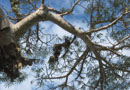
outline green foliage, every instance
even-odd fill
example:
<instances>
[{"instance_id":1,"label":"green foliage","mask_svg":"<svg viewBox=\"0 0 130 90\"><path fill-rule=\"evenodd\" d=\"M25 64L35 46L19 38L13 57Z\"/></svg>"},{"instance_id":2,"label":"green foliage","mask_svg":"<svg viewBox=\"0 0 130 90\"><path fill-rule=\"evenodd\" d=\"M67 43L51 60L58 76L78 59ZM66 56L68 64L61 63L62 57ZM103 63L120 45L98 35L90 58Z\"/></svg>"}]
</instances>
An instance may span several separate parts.
<instances>
[{"instance_id":1,"label":"green foliage","mask_svg":"<svg viewBox=\"0 0 130 90\"><path fill-rule=\"evenodd\" d=\"M72 70L74 65L79 59L82 54L85 50L87 48L89 49L84 42L80 39L76 38L72 44L71 44L65 57L62 57L66 49L62 49L62 51L58 59L58 62L54 63L52 63L51 67L48 63L49 57L54 53L52 48L54 44L58 43L63 43L65 39L66 38L70 40L70 41L74 38L70 36L65 36L62 38L52 34L46 34L44 29L39 25L40 26L36 25L30 29L30 33L29 30L20 40L21 48L22 52L25 56L26 57L39 59L39 61L33 66L32 67L32 72L35 73L35 77L33 78L37 79L31 82L36 82L38 87L46 87L48 83L52 83L50 85L54 86L54 89L57 84L58 81L61 84L66 82L63 82L68 80L66 87L65 85L60 86L65 88L63 89L70 90L83 90L100 90L100 69L99 62L96 58L93 52L90 50L87 56L86 56L81 60L80 61L68 77L62 79L62 76L64 76L69 73L68 72ZM113 21L124 12L127 7L127 10L129 6L128 4L129 0L82 0L81 4L85 2L86 6L84 9L84 15L88 18L84 19L87 23L88 27L92 27L93 29L106 25L110 24ZM130 73L128 72L122 71L128 69L130 69L130 57L121 55L121 56L114 55L114 53L109 50L105 51L106 47L104 50L100 51L101 50L96 50L102 57L106 59L106 61L113 65L113 66L121 68L123 70L113 69L113 67L109 66L106 62L102 61L103 69L103 86L104 90L128 90L130 85ZM130 35L130 26L129 28L130 22L130 13L122 18L115 24L108 28L107 27L107 32L106 36L113 40L112 44L120 40L126 36ZM19 7L13 7L11 8L15 11L19 11L21 14L33 12L35 8L39 7L38 4L41 0L30 0L34 3L30 4L29 0L21 0L20 3ZM97 33L95 32L95 33L90 35L90 39L95 43L100 44L100 43L104 44L105 42L109 42L108 47L112 45L111 44L106 37L104 39L104 33L102 32ZM28 75L24 74L17 79L16 82L22 82L27 76ZM123 41L119 46L130 45L130 39L126 39L128 40ZM7 77L3 75L0 79L3 83L4 81L8 82L8 81ZM69 9L61 8L60 11L64 12L69 11ZM111 49L120 52L122 51L120 49L119 51L114 48ZM60 75L61 77L57 79L56 77L59 77ZM94 26L89 26L92 24ZM128 47L124 49L129 49ZM39 37L37 35L38 33Z\"/></svg>"}]
</instances>

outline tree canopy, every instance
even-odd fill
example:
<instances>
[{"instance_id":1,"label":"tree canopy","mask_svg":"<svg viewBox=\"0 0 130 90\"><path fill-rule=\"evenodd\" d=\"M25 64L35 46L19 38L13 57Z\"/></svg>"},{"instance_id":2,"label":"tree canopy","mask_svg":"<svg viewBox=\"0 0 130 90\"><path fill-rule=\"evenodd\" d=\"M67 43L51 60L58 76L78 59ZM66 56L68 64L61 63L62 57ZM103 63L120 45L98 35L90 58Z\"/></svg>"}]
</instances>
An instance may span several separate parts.
<instances>
[{"instance_id":1,"label":"tree canopy","mask_svg":"<svg viewBox=\"0 0 130 90\"><path fill-rule=\"evenodd\" d=\"M31 68L31 73L34 76L31 82L34 86L34 89L63 90L124 90L128 90L130 85L130 21L130 0L9 0L10 9L5 6L1 5L0 14L0 75L1 73L0 79L1 83L6 82L10 84L20 83L30 76L26 70L29 70L27 66L29 65ZM60 27L61 31L55 30L51 30L53 25ZM62 37L59 35L64 35ZM62 32L64 31L69 33Z\"/></svg>"}]
</instances>

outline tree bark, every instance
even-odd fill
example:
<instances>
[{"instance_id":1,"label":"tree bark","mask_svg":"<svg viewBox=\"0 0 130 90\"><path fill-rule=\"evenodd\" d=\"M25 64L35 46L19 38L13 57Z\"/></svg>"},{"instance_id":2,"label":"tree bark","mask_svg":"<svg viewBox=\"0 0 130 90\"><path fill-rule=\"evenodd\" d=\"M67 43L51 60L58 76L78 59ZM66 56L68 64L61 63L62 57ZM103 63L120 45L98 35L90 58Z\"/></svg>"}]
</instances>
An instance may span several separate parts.
<instances>
[{"instance_id":1,"label":"tree bark","mask_svg":"<svg viewBox=\"0 0 130 90\"><path fill-rule=\"evenodd\" d=\"M74 35L78 36L80 38L92 49L94 49L93 47L93 43L91 41L90 37L82 34L84 32L82 32L83 30L76 27L72 25L63 19L64 18L59 15L61 14L57 14L50 12L49 12L48 8L46 6L42 6L44 7L41 7L38 9L33 13L17 23L13 26L13 28L16 38L19 39L22 35L23 37L23 34L27 32L28 28L29 28L37 23L41 21L50 21L58 25L68 32L69 32Z\"/></svg>"}]
</instances>

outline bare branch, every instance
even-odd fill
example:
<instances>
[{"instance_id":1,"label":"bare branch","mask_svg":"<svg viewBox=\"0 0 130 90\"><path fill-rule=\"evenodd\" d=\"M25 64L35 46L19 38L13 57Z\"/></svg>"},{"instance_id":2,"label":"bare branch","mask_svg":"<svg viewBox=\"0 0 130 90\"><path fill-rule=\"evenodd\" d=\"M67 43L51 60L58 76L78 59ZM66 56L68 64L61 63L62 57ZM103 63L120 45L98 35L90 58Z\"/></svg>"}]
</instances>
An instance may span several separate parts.
<instances>
[{"instance_id":1,"label":"bare branch","mask_svg":"<svg viewBox=\"0 0 130 90\"><path fill-rule=\"evenodd\" d=\"M102 90L103 90L103 69L102 58L100 54L100 53L95 50L93 51L95 55L97 60L98 60L99 64L100 74L100 81L101 87L100 85L101 89Z\"/></svg>"},{"instance_id":2,"label":"bare branch","mask_svg":"<svg viewBox=\"0 0 130 90\"><path fill-rule=\"evenodd\" d=\"M44 6L44 0L41 0L41 7Z\"/></svg>"},{"instance_id":3,"label":"bare branch","mask_svg":"<svg viewBox=\"0 0 130 90\"><path fill-rule=\"evenodd\" d=\"M96 83L95 87L93 88L96 89L97 88L100 82L100 77Z\"/></svg>"},{"instance_id":4,"label":"bare branch","mask_svg":"<svg viewBox=\"0 0 130 90\"><path fill-rule=\"evenodd\" d=\"M101 45L96 44L94 45L99 47L95 47L99 50L107 50L117 55L118 56L122 56L120 54L113 50L111 49L113 48L109 48Z\"/></svg>"},{"instance_id":5,"label":"bare branch","mask_svg":"<svg viewBox=\"0 0 130 90\"><path fill-rule=\"evenodd\" d=\"M116 43L112 46L114 47L118 45L125 40L130 38L130 35L129 35L124 38L120 40Z\"/></svg>"},{"instance_id":6,"label":"bare branch","mask_svg":"<svg viewBox=\"0 0 130 90\"><path fill-rule=\"evenodd\" d=\"M42 0L41 3L44 4L44 0Z\"/></svg>"},{"instance_id":7,"label":"bare branch","mask_svg":"<svg viewBox=\"0 0 130 90\"><path fill-rule=\"evenodd\" d=\"M127 48L130 48L130 44L126 45L125 45L115 48L112 47L111 49L115 50L119 50Z\"/></svg>"},{"instance_id":8,"label":"bare branch","mask_svg":"<svg viewBox=\"0 0 130 90\"><path fill-rule=\"evenodd\" d=\"M63 13L53 8L49 7L48 6L48 10L54 12L58 14L59 14Z\"/></svg>"},{"instance_id":9,"label":"bare branch","mask_svg":"<svg viewBox=\"0 0 130 90\"><path fill-rule=\"evenodd\" d=\"M128 70L121 68L115 66L111 64L104 58L101 59L105 62L105 63L109 65L109 66L104 65L106 66L106 67L119 70L125 72L130 72L130 70Z\"/></svg>"},{"instance_id":10,"label":"bare branch","mask_svg":"<svg viewBox=\"0 0 130 90\"><path fill-rule=\"evenodd\" d=\"M75 68L84 57L86 57L87 53L88 55L89 49L85 50L85 51L82 55L81 57L80 55L80 57L75 63L67 75L68 76L72 73Z\"/></svg>"},{"instance_id":11,"label":"bare branch","mask_svg":"<svg viewBox=\"0 0 130 90\"><path fill-rule=\"evenodd\" d=\"M103 79L104 81L103 72L103 65L101 60L98 60L99 64L100 72L100 81L101 87L100 85L101 89L102 90L103 90Z\"/></svg>"},{"instance_id":12,"label":"bare branch","mask_svg":"<svg viewBox=\"0 0 130 90\"><path fill-rule=\"evenodd\" d=\"M111 22L115 20L115 18L111 18L113 19L102 20L93 22L95 23L93 24L98 24L102 23Z\"/></svg>"},{"instance_id":13,"label":"bare branch","mask_svg":"<svg viewBox=\"0 0 130 90\"><path fill-rule=\"evenodd\" d=\"M84 64L86 58L84 58L81 64L80 70L76 78L75 79L75 80L79 78L77 77L81 77L81 74L83 70Z\"/></svg>"},{"instance_id":14,"label":"bare branch","mask_svg":"<svg viewBox=\"0 0 130 90\"><path fill-rule=\"evenodd\" d=\"M79 62L85 58L88 54L89 53L89 49L86 49L84 52L75 63L71 69L66 75L58 77L50 77L44 78L44 77L41 79L59 79L67 77L70 75L79 63Z\"/></svg>"},{"instance_id":15,"label":"bare branch","mask_svg":"<svg viewBox=\"0 0 130 90\"><path fill-rule=\"evenodd\" d=\"M45 9L44 11L42 6L41 8L40 8L33 13L28 16L17 23L15 25L13 28L14 31L13 31L15 34L17 39L19 39L22 35L23 37L23 35L30 27L34 25L40 21L47 19L44 17L46 17L45 13L47 13L46 9L44 8Z\"/></svg>"},{"instance_id":16,"label":"bare branch","mask_svg":"<svg viewBox=\"0 0 130 90\"><path fill-rule=\"evenodd\" d=\"M121 15L112 22L109 24L99 28L95 29L92 30L87 32L83 32L82 34L90 34L91 33L100 31L108 28L115 24L125 15L129 13L130 13L130 11L128 12L126 12Z\"/></svg>"},{"instance_id":17,"label":"bare branch","mask_svg":"<svg viewBox=\"0 0 130 90\"><path fill-rule=\"evenodd\" d=\"M62 13L61 15L60 13L61 16L71 14L73 11L75 7L80 1L81 0L78 0L72 7L70 11Z\"/></svg>"}]
</instances>

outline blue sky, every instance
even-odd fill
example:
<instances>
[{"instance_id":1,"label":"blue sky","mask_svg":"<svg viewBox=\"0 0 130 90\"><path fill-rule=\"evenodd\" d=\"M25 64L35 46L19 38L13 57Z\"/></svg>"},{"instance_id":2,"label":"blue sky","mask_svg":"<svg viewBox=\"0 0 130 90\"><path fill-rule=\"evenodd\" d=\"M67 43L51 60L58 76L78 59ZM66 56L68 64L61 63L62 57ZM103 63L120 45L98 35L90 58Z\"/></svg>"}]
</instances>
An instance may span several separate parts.
<instances>
[{"instance_id":1,"label":"blue sky","mask_svg":"<svg viewBox=\"0 0 130 90\"><path fill-rule=\"evenodd\" d=\"M0 83L0 90L34 90L32 89L36 86L35 85L30 83L30 81L34 79L33 76L32 72L31 71L31 67L27 67L26 69L28 73L29 74L30 74L28 78L23 82L20 84L13 85L8 88L6 88L4 83ZM65 17L65 19L75 26L84 28L85 29L89 28L87 26L87 24L83 23L82 20L84 20L84 11L81 7L77 6L74 12L75 15L74 16L70 15ZM70 35L69 33L63 30L63 29L56 25L50 22L45 22L43 23L42 21L41 25L47 29L45 31L49 33L53 33L57 34L60 36L58 37L63 37L65 35ZM48 2L45 3L48 4L53 7L57 9L59 9L59 7L63 7L70 8L71 6L71 4L73 0L64 0L64 2L63 4L63 0L44 0ZM10 7L9 0L0 0L0 5L4 6L4 8L9 9ZM129 55L130 51L125 51L123 52L125 55ZM104 32L102 32L106 34L108 33ZM105 45L104 43L103 45ZM49 32L48 31L49 29ZM104 37L105 39L105 36Z\"/></svg>"},{"instance_id":2,"label":"blue sky","mask_svg":"<svg viewBox=\"0 0 130 90\"><path fill-rule=\"evenodd\" d=\"M9 0L0 0L0 5L5 6L3 7L9 9L10 7L10 5Z\"/></svg>"},{"instance_id":3,"label":"blue sky","mask_svg":"<svg viewBox=\"0 0 130 90\"><path fill-rule=\"evenodd\" d=\"M26 80L19 84L16 84L9 87L8 86L7 88L5 83L0 83L0 90L33 90L34 87L35 89L35 85L30 83L32 82L31 81L34 79L31 71L31 67L28 67L24 70L28 72L29 76ZM43 23L42 21L41 25L46 28L46 30L48 33L54 33L58 35L58 36L62 38L64 35L70 35L70 34L55 24L54 24L50 22L45 22ZM75 16L75 18L72 17L74 16L69 15L71 16L66 16L65 18L74 25L79 26L77 27L82 27L87 28L86 24L82 23L81 17L82 17L84 11L79 7L77 7L75 12L74 10ZM69 2L73 0L64 0L65 1L63 4L63 0L46 0L44 1L49 1L45 3L47 4L51 4L49 5L57 9L60 9L58 8L63 6L64 7L70 8L72 2ZM10 9L10 5L9 0L0 0L0 5L4 6L4 9L5 7L8 11ZM38 90L40 90L39 88ZM49 32L48 31L49 29Z\"/></svg>"}]
</instances>

